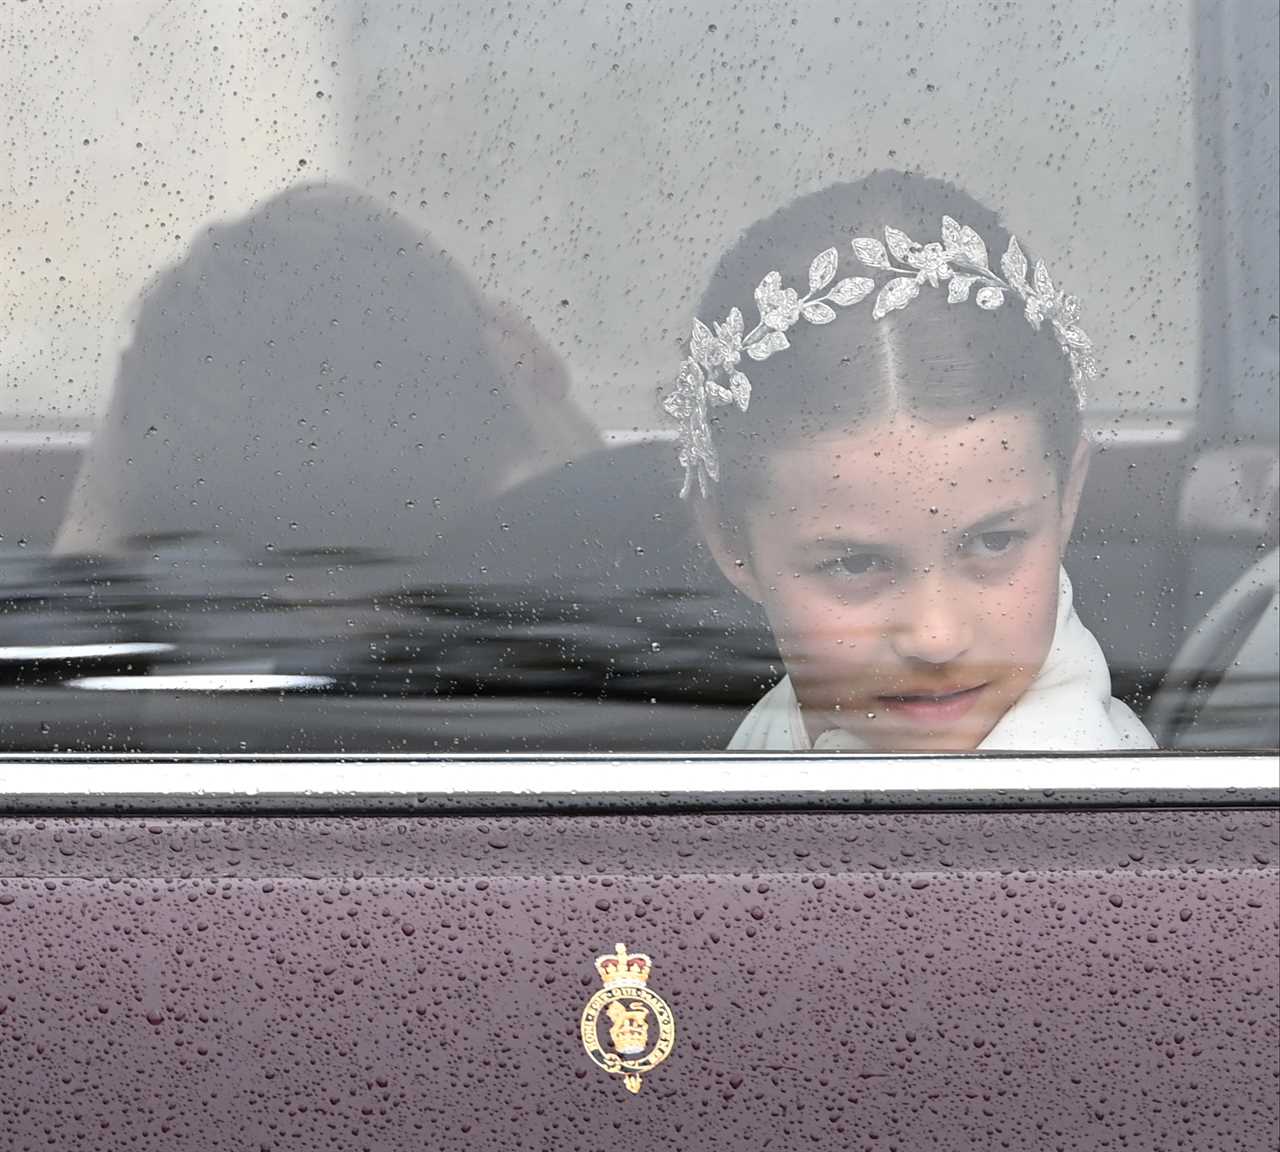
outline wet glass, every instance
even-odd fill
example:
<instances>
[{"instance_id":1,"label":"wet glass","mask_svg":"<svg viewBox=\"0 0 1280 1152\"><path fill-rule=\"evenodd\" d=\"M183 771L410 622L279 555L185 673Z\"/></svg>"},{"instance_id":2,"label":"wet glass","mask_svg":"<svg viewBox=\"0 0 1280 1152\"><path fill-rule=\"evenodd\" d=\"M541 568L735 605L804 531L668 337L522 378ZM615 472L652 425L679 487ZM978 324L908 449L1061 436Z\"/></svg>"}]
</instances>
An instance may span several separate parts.
<instances>
[{"instance_id":1,"label":"wet glass","mask_svg":"<svg viewBox=\"0 0 1280 1152\"><path fill-rule=\"evenodd\" d=\"M371 4L361 0L228 7L122 0L109 5L15 3L0 44L6 166L0 230L0 483L0 750L5 752L370 753L933 751L1257 750L1279 745L1277 19L1274 6L1080 2L1068 9L987 4L740 6ZM1084 383L1088 472L1052 440L1075 416L1032 412L1021 339L1067 384L1076 327L1057 289L1073 293L1101 371ZM858 214L927 178L955 188L911 220ZM700 441L687 500L678 453L701 403L724 475L709 479ZM1002 262L1012 233L1030 256L1025 293ZM991 278L960 231L971 203Z\"/></svg>"}]
</instances>

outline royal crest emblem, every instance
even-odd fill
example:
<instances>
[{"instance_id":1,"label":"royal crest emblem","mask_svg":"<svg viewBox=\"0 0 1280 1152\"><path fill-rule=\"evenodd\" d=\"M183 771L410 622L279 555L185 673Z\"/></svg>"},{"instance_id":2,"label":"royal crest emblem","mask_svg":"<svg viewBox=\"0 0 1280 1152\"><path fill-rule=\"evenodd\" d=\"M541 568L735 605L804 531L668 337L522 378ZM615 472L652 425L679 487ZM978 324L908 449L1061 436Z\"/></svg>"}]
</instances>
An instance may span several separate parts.
<instances>
[{"instance_id":1,"label":"royal crest emblem","mask_svg":"<svg viewBox=\"0 0 1280 1152\"><path fill-rule=\"evenodd\" d=\"M582 1013L580 1029L583 1044L589 1058L604 1071L622 1077L625 1086L632 1094L640 1092L642 1075L653 1070L670 1055L675 1043L675 1025L673 1013L665 1001L647 986L653 963L647 955L629 953L624 944L617 943L614 953L597 957L595 965L604 985L589 1000Z\"/></svg>"}]
</instances>

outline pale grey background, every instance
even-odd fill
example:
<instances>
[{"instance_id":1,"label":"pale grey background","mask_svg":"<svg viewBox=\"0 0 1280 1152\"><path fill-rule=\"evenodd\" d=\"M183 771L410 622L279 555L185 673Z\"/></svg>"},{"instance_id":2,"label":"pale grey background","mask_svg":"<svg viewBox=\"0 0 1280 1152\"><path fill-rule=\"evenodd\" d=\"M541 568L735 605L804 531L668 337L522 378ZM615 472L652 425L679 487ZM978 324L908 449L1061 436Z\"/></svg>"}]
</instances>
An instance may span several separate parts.
<instances>
[{"instance_id":1,"label":"pale grey background","mask_svg":"<svg viewBox=\"0 0 1280 1152\"><path fill-rule=\"evenodd\" d=\"M233 217L291 182L336 176L363 184L430 229L490 292L516 300L568 360L579 400L605 429L647 428L659 423L654 398L671 374L696 296L716 256L745 225L793 196L882 165L915 167L953 178L998 206L1061 281L1086 299L1086 321L1108 370L1094 401L1101 416L1123 408L1158 425L1195 402L1204 354L1200 324L1204 242L1250 247L1231 222L1244 213L1275 240L1276 196L1236 205L1206 189L1199 173L1203 6L1184 0L1010 4L977 3L662 5L640 2L495 5L348 0L197 5L161 0L32 0L6 5L0 19L0 133L0 423L12 427L89 429L105 401L136 296L211 218ZM1274 117L1227 138L1267 174L1275 168ZM1274 58L1274 6L1260 2L1237 40ZM1235 291L1274 292L1276 259L1264 255ZM1264 330L1253 372L1268 370ZM1210 50L1238 54L1235 40Z\"/></svg>"}]
</instances>

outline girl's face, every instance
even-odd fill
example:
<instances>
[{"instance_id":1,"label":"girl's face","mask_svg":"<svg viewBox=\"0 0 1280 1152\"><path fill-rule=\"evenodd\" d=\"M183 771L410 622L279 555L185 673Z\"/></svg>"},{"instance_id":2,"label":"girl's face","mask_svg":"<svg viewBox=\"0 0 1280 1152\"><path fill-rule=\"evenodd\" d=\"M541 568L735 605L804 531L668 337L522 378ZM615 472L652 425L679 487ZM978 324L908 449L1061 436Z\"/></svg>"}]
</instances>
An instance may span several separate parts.
<instances>
[{"instance_id":1,"label":"girl's face","mask_svg":"<svg viewBox=\"0 0 1280 1152\"><path fill-rule=\"evenodd\" d=\"M957 423L936 423L905 414L781 450L772 457L766 498L751 507L746 527L750 555L737 558L717 547L726 574L766 610L801 704L811 739L834 726L844 729L874 750L973 750L1027 688L1047 656L1055 627L1060 559L1072 527L1088 459L1082 442L1063 486L1033 413L1011 410Z\"/></svg>"}]
</instances>

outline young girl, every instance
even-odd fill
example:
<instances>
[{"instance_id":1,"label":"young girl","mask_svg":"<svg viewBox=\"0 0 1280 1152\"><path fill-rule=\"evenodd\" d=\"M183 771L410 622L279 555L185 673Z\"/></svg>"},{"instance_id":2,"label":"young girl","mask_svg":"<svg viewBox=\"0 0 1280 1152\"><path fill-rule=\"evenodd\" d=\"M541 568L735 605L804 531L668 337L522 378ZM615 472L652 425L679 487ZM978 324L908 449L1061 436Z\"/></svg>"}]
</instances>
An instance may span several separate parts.
<instances>
[{"instance_id":1,"label":"young girl","mask_svg":"<svg viewBox=\"0 0 1280 1152\"><path fill-rule=\"evenodd\" d=\"M944 181L883 170L800 199L752 227L721 260L701 304L692 337L666 410L681 422L680 460L702 532L725 575L766 611L788 673L751 711L729 744L732 750L1092 750L1152 747L1151 738L1131 710L1110 696L1110 679L1100 647L1073 611L1071 584L1061 567L1088 466L1080 412L1086 382L1096 374L1090 342L1078 323L1079 301L1058 291L1043 263L1029 260L991 211ZM759 319L746 318L752 290Z\"/></svg>"}]
</instances>

